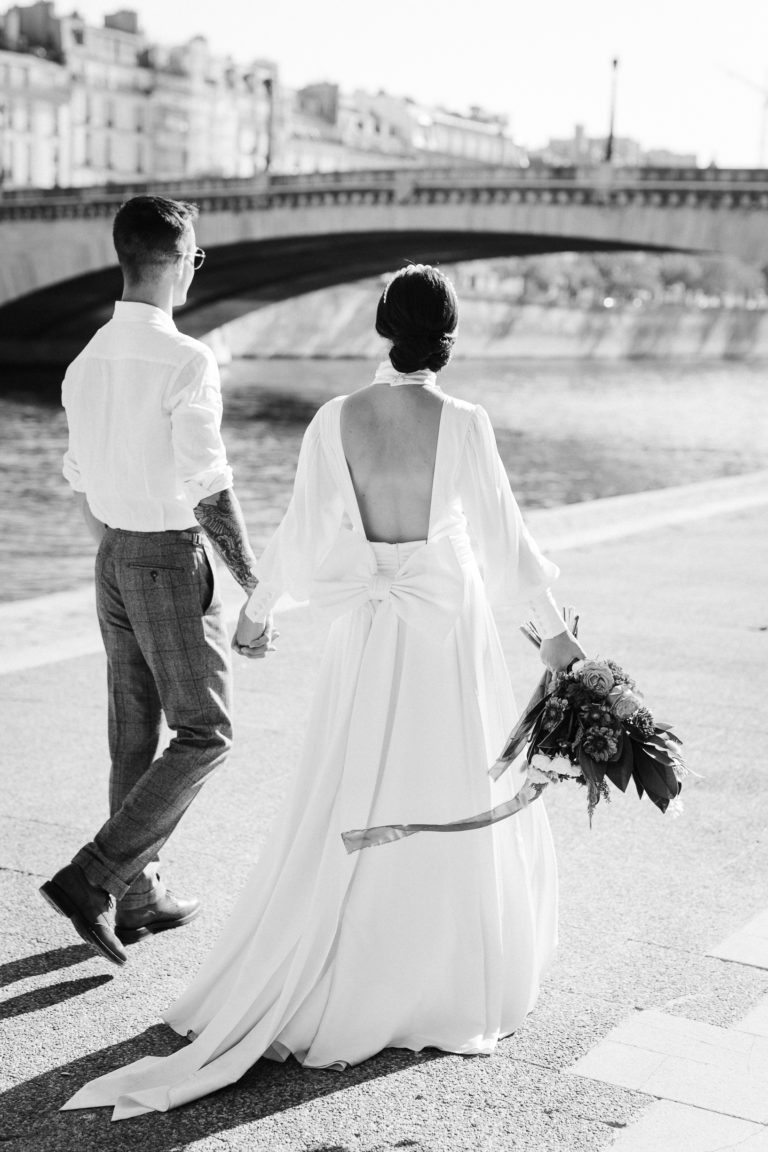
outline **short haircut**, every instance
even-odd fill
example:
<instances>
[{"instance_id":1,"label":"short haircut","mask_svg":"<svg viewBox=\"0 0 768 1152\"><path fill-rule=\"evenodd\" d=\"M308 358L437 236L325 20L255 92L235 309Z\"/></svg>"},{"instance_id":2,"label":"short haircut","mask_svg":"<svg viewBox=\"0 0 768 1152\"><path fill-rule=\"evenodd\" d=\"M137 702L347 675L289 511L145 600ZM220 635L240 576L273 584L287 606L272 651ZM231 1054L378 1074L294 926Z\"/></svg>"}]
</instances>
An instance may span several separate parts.
<instances>
[{"instance_id":1,"label":"short haircut","mask_svg":"<svg viewBox=\"0 0 768 1152\"><path fill-rule=\"evenodd\" d=\"M185 233L198 216L197 205L156 196L142 195L126 201L117 212L113 226L113 240L119 261L125 275L134 281L156 273L161 266L166 265L178 256Z\"/></svg>"}]
</instances>

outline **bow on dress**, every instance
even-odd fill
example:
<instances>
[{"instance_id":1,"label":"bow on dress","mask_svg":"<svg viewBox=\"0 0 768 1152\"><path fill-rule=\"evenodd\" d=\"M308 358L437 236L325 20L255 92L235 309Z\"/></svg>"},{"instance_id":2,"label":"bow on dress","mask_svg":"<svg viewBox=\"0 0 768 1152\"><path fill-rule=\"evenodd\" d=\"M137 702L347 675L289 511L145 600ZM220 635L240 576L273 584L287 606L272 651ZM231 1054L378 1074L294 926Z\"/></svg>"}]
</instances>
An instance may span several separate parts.
<instances>
[{"instance_id":1,"label":"bow on dress","mask_svg":"<svg viewBox=\"0 0 768 1152\"><path fill-rule=\"evenodd\" d=\"M310 601L318 613L329 619L338 618L369 602L389 603L400 619L439 641L446 639L463 607L465 587L465 573L453 542L449 537L427 542L410 552L399 569L393 572L380 570L371 544L359 534L347 531L341 534L329 555L316 573L310 592Z\"/></svg>"}]
</instances>

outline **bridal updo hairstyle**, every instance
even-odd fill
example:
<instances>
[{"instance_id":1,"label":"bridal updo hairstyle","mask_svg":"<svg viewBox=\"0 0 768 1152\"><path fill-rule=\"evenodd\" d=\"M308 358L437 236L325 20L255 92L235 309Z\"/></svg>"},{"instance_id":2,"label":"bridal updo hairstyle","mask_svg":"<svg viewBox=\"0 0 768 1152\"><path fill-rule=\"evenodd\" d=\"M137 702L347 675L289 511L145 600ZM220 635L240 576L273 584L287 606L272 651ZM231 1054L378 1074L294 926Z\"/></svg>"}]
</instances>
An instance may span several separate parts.
<instances>
[{"instance_id":1,"label":"bridal updo hairstyle","mask_svg":"<svg viewBox=\"0 0 768 1152\"><path fill-rule=\"evenodd\" d=\"M396 371L406 373L427 369L438 372L449 362L453 346L458 319L458 301L452 284L439 270L429 265L411 264L402 269L390 280L378 303L375 328L379 335L392 342L389 358Z\"/></svg>"}]
</instances>

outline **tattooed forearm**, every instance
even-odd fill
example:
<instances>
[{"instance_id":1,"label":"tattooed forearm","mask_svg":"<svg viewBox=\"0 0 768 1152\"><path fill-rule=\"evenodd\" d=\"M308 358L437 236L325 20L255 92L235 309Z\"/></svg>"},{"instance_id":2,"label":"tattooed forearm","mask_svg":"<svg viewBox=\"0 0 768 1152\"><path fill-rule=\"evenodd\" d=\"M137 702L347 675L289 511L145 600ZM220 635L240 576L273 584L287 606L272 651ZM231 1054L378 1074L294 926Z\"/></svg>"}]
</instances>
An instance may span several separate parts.
<instances>
[{"instance_id":1,"label":"tattooed forearm","mask_svg":"<svg viewBox=\"0 0 768 1152\"><path fill-rule=\"evenodd\" d=\"M255 557L249 543L247 531L239 502L232 489L225 489L201 501L194 509L195 516L234 577L245 591L252 592L258 582L254 573Z\"/></svg>"}]
</instances>

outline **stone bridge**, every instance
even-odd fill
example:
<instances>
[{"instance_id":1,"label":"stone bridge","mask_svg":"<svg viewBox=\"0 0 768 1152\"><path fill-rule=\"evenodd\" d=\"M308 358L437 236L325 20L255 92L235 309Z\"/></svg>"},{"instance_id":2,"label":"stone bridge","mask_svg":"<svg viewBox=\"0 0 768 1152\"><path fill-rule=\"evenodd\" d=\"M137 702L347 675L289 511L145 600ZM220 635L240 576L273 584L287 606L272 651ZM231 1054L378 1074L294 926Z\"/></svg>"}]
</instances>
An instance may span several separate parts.
<instances>
[{"instance_id":1,"label":"stone bridge","mask_svg":"<svg viewBox=\"0 0 768 1152\"><path fill-rule=\"evenodd\" d=\"M126 197L145 191L196 200L201 210L197 239L209 254L179 321L185 330L197 336L255 308L290 296L393 269L407 259L433 263L568 250L648 250L730 254L757 265L768 264L768 171L713 169L636 169L604 167L588 169L410 169L271 177L258 180L204 180L164 185L7 192L0 196L0 358L6 363L65 361L109 315L121 285L110 236L113 212Z\"/></svg>"}]
</instances>

